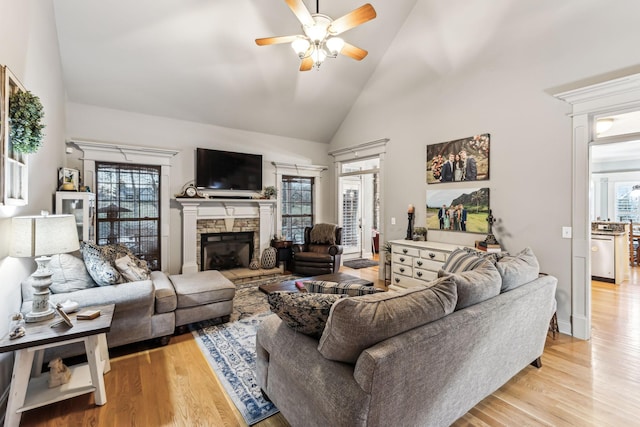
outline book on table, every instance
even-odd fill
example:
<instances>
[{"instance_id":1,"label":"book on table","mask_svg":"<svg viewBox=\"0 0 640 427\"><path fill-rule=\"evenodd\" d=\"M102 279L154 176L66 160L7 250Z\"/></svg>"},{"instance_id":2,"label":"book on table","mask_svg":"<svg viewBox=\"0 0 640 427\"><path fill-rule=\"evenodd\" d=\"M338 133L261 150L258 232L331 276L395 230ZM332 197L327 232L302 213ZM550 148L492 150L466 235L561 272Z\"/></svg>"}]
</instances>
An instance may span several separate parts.
<instances>
[{"instance_id":1,"label":"book on table","mask_svg":"<svg viewBox=\"0 0 640 427\"><path fill-rule=\"evenodd\" d=\"M91 320L96 318L100 316L100 310L87 309L82 311L77 314L76 318L79 320Z\"/></svg>"}]
</instances>

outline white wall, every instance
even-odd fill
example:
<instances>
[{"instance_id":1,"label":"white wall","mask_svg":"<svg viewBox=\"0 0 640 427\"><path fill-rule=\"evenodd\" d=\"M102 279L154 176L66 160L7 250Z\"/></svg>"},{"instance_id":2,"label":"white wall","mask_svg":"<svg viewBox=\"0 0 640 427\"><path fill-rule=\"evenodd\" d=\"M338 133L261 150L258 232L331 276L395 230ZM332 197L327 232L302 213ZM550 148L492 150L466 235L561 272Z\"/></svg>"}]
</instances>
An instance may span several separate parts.
<instances>
[{"instance_id":1,"label":"white wall","mask_svg":"<svg viewBox=\"0 0 640 427\"><path fill-rule=\"evenodd\" d=\"M272 161L304 165L331 165L327 153L328 146L322 143L238 130L197 123L102 108L87 105L68 103L67 108L67 140L74 139L117 143L122 144L177 149L181 152L172 159L170 193L177 194L186 183L195 179L195 151L197 147L261 154L264 162L263 179L263 186L275 185L275 170ZM173 202L170 211L170 247L168 271L173 274L179 273L182 262L181 254L182 230L181 210L178 204ZM333 221L335 217L333 203L328 203L334 198L333 179L328 171L322 174L324 194L319 194L320 206L320 221ZM77 151L67 156L67 164L82 171L81 152Z\"/></svg>"},{"instance_id":2,"label":"white wall","mask_svg":"<svg viewBox=\"0 0 640 427\"><path fill-rule=\"evenodd\" d=\"M406 207L410 202L418 206L416 226L425 222L425 193L428 189L466 187L462 184L425 184L426 145L486 133L491 133L490 181L477 182L490 188L490 203L498 222L493 230L506 250L516 252L529 245L539 258L542 271L558 277L558 313L561 324L568 326L570 319L571 261L571 240L561 238L561 227L571 224L572 140L570 106L550 96L560 87L588 79L601 81L637 67L640 61L638 16L640 12L640 2L633 0L606 2L598 0L543 0L532 2L513 0L493 0L489 2L470 2L463 0L418 0L417 4L331 143L331 150L365 141L388 137L384 191L386 240L403 237L406 229ZM429 231L429 239L469 245L482 236L451 232ZM392 216L398 220L395 226L389 224Z\"/></svg>"},{"instance_id":3,"label":"white wall","mask_svg":"<svg viewBox=\"0 0 640 427\"><path fill-rule=\"evenodd\" d=\"M24 207L0 207L0 336L7 333L9 314L19 310L21 297L20 288L20 281L36 269L33 261L8 257L9 238L11 217L17 215L36 214L43 210L53 211L53 195L57 185L57 168L63 166L63 145L59 142L64 140L64 108L65 98L52 4L50 0L0 0L0 64L8 66L25 87L40 98L44 108L45 135L43 145L37 153L29 155L29 205ZM4 391L10 382L12 363L12 354L1 354L0 359L0 394ZM0 413L4 413L4 401L0 400Z\"/></svg>"}]
</instances>

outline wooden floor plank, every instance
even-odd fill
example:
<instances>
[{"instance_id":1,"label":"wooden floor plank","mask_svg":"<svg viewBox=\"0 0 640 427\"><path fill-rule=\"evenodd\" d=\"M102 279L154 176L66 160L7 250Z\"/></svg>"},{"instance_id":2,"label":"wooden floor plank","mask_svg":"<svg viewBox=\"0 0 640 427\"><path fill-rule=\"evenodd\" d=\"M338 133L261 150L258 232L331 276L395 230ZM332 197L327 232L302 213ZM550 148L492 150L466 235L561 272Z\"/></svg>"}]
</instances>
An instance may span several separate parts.
<instances>
[{"instance_id":1,"label":"wooden floor plank","mask_svg":"<svg viewBox=\"0 0 640 427\"><path fill-rule=\"evenodd\" d=\"M568 425L595 426L640 425L640 268L632 268L632 279L620 285L592 281L592 340L583 341L561 334L555 339L548 337L540 369L527 367L497 391L483 400L456 422L454 426L559 426ZM227 427L246 426L245 422L226 394L190 333L174 337L169 345L157 348L137 348L128 354L116 355L112 358L112 371L105 376L108 404L97 408L89 394L27 412L23 416L22 426L60 427L65 426L223 426ZM340 271L374 281L377 286L384 287L384 283L378 280L378 267L356 270L343 267ZM287 427L288 423L280 413L257 424L258 427Z\"/></svg>"}]
</instances>

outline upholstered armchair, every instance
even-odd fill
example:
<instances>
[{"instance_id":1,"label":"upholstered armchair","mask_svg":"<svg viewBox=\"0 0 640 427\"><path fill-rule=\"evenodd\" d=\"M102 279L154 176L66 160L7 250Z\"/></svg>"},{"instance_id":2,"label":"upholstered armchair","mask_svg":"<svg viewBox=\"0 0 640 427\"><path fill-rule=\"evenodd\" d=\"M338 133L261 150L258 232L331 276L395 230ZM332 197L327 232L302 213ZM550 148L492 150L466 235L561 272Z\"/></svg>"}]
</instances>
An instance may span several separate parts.
<instances>
[{"instance_id":1,"label":"upholstered armchair","mask_svg":"<svg viewBox=\"0 0 640 427\"><path fill-rule=\"evenodd\" d=\"M293 246L293 273L309 276L313 276L338 272L341 264L341 257L343 250L341 243L342 228L334 224L317 224L312 227L306 227L304 233L304 244L298 244Z\"/></svg>"}]
</instances>

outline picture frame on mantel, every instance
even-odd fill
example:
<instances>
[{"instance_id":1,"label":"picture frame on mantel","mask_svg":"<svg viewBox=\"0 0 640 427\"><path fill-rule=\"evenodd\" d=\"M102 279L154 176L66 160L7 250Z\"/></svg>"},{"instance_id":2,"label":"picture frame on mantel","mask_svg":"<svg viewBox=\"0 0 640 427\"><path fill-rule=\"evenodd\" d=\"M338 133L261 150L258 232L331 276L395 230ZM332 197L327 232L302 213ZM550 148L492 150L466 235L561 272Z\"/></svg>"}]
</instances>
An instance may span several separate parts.
<instances>
[{"instance_id":1,"label":"picture frame on mantel","mask_svg":"<svg viewBox=\"0 0 640 427\"><path fill-rule=\"evenodd\" d=\"M426 180L428 184L490 180L489 179L490 134L486 133L455 140L430 145L426 146Z\"/></svg>"}]
</instances>

